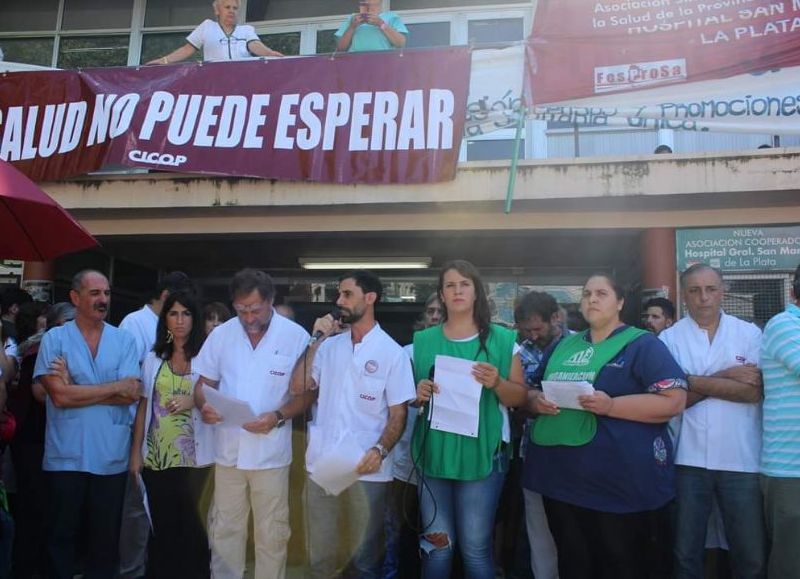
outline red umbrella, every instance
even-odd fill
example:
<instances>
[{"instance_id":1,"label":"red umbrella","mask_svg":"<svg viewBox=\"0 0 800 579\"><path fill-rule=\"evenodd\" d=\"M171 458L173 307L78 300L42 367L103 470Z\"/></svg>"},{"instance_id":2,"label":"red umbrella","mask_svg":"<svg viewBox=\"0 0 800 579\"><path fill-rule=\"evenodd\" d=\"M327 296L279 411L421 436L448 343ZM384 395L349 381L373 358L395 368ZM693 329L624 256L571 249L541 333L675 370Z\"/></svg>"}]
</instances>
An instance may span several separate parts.
<instances>
[{"instance_id":1,"label":"red umbrella","mask_svg":"<svg viewBox=\"0 0 800 579\"><path fill-rule=\"evenodd\" d=\"M55 201L28 178L7 162L0 160L0 258L34 261L46 261L64 254L97 246L98 242Z\"/></svg>"}]
</instances>

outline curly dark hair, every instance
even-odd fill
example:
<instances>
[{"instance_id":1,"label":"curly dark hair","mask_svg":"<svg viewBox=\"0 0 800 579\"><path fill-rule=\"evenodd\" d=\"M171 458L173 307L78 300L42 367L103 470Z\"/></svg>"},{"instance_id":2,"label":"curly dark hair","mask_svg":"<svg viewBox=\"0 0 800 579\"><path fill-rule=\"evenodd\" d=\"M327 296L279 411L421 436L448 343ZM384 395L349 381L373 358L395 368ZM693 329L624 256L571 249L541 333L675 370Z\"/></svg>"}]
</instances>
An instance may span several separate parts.
<instances>
[{"instance_id":1,"label":"curly dark hair","mask_svg":"<svg viewBox=\"0 0 800 579\"><path fill-rule=\"evenodd\" d=\"M174 352L174 342L167 340L167 332L166 317L173 306L176 302L189 310L192 320L192 327L183 349L187 360L194 358L199 352L205 337L203 317L195 292L182 290L169 294L165 301L159 316L156 333L156 340L153 350L160 359L167 360L171 358Z\"/></svg>"}]
</instances>

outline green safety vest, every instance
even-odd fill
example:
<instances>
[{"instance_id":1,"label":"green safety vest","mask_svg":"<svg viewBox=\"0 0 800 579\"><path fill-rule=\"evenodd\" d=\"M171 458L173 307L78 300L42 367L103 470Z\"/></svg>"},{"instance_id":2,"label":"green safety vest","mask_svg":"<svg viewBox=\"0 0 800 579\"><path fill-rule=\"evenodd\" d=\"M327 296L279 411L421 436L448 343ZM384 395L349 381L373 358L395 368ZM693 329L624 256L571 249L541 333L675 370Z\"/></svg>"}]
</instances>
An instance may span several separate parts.
<instances>
[{"instance_id":1,"label":"green safety vest","mask_svg":"<svg viewBox=\"0 0 800 579\"><path fill-rule=\"evenodd\" d=\"M596 344L585 340L588 330L566 337L561 341L552 354L547 364L544 380L569 381L585 381L593 383L602 368L617 356L624 347L647 332L637 328L629 327ZM588 443L594 438L597 427L597 417L589 411L564 408L556 415L540 415L535 421L530 436L533 442L542 446L580 446Z\"/></svg>"}]
</instances>

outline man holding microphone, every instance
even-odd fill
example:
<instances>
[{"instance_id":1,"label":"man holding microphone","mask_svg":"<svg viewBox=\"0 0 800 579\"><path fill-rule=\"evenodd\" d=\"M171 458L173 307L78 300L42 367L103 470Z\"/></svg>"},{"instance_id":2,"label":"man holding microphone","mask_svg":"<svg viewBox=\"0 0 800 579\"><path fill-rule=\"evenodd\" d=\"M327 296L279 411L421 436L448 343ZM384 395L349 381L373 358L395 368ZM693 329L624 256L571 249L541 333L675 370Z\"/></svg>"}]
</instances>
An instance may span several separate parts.
<instances>
[{"instance_id":1,"label":"man holding microphone","mask_svg":"<svg viewBox=\"0 0 800 579\"><path fill-rule=\"evenodd\" d=\"M309 426L309 442L306 458L307 471L313 476L318 462L336 449L345 446L357 447L361 455L355 468L359 480L336 496L329 494L313 480L307 480L307 504L309 525L311 577L320 579L334 576L336 571L338 525L340 516L348 521L353 555L350 564L360 578L380 578L384 546L382 534L389 484L392 480L393 457L389 453L402 434L406 423L406 403L416 397L410 362L404 351L375 321L374 309L382 294L382 285L375 273L357 269L340 278L337 305L341 312L341 322L328 315L315 321L314 335L305 354L298 360L291 379L291 393L296 396L309 392L315 392L316 404L313 421ZM350 326L335 335L342 323Z\"/></svg>"}]
</instances>

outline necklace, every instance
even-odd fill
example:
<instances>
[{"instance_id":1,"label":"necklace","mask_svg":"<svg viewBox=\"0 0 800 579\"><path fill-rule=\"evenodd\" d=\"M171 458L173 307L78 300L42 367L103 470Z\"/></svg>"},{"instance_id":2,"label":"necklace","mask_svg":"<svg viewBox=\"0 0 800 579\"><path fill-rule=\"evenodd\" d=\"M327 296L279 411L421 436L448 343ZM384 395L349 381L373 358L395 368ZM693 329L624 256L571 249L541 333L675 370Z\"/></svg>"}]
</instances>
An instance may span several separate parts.
<instances>
[{"instance_id":1,"label":"necklace","mask_svg":"<svg viewBox=\"0 0 800 579\"><path fill-rule=\"evenodd\" d=\"M182 371L176 370L176 367L173 363L172 359L167 361L167 365L170 371L172 385L171 392L173 397L176 395L184 395L188 394L188 389L184 389L184 385L186 381L186 377L190 375L191 371L191 365L188 361L183 368Z\"/></svg>"}]
</instances>

